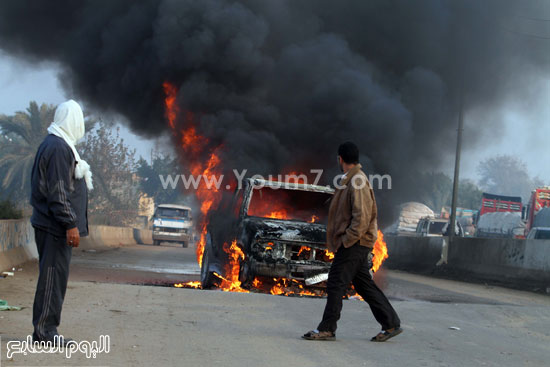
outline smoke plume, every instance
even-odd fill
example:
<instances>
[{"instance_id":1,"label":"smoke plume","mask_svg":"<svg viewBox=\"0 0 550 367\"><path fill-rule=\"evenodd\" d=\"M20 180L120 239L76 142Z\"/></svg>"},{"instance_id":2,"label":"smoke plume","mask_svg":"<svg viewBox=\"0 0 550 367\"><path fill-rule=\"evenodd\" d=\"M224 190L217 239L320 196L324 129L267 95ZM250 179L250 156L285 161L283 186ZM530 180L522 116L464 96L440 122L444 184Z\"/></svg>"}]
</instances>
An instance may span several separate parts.
<instances>
[{"instance_id":1,"label":"smoke plume","mask_svg":"<svg viewBox=\"0 0 550 367\"><path fill-rule=\"evenodd\" d=\"M336 147L343 141L352 140L359 145L363 162L371 172L392 173L396 198L404 199L416 173L425 169L436 170L444 157L454 151L457 115L462 95L465 109L496 108L508 98L524 96L527 79L549 67L548 40L529 36L536 21L528 19L544 11L543 2L506 0L333 1L329 0L279 1L178 0L152 1L81 1L58 0L54 1L3 1L0 6L0 47L5 51L31 61L53 60L61 66L60 80L68 91L97 109L124 115L135 132L145 136L161 135L168 127L164 114L163 81L170 81L179 88L178 103L182 110L195 112L198 133L205 135L212 146L223 144L224 163L231 168L248 168L251 173L277 173L297 167L301 169L334 167ZM473 147L485 131L495 128L489 123L479 123L466 140Z\"/></svg>"}]
</instances>

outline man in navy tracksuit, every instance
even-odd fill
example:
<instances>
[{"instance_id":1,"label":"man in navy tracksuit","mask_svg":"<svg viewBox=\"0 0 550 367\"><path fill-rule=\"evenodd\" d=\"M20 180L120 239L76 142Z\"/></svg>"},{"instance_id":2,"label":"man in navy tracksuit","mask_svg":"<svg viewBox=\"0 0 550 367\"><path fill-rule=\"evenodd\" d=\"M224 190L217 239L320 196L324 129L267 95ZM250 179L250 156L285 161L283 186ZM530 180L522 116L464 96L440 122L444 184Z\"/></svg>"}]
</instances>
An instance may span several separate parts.
<instances>
[{"instance_id":1,"label":"man in navy tracksuit","mask_svg":"<svg viewBox=\"0 0 550 367\"><path fill-rule=\"evenodd\" d=\"M54 341L60 321L62 306L67 286L70 261L73 247L78 247L81 236L88 235L87 208L88 190L91 186L91 175L88 164L80 158L74 147L76 143L84 134L84 123L82 111L77 103L71 100L61 104L57 108L54 121L48 130L49 134L38 148L31 175L31 203L33 210L31 221L35 231L35 238L39 255L39 275L33 309L34 341Z\"/></svg>"}]
</instances>

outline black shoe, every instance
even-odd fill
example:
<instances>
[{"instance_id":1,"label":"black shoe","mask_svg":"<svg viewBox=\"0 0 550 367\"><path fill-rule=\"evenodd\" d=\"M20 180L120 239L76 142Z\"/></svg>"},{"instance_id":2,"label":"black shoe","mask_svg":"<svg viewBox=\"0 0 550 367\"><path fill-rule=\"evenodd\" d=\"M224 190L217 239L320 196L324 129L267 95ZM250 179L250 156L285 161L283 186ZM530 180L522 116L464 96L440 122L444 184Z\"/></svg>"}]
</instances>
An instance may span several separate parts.
<instances>
[{"instance_id":1,"label":"black shoe","mask_svg":"<svg viewBox=\"0 0 550 367\"><path fill-rule=\"evenodd\" d=\"M60 335L55 335L54 337L46 339L39 338L36 334L37 333L33 333L33 338L32 336L33 344L37 342L41 344L45 344L49 342L51 343L52 347L57 347L58 345L63 348L67 347L71 344L76 343L73 339L69 338L66 338Z\"/></svg>"}]
</instances>

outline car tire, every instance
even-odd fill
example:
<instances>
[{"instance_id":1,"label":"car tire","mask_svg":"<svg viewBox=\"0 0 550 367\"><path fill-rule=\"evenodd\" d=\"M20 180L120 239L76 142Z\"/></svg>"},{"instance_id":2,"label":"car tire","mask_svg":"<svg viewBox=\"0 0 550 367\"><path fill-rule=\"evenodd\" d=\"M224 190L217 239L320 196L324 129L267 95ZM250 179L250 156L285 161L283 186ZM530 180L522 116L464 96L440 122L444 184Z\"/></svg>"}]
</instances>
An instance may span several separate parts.
<instances>
[{"instance_id":1,"label":"car tire","mask_svg":"<svg viewBox=\"0 0 550 367\"><path fill-rule=\"evenodd\" d=\"M160 245L160 241L158 240L154 240L153 243L154 246L159 246Z\"/></svg>"},{"instance_id":2,"label":"car tire","mask_svg":"<svg viewBox=\"0 0 550 367\"><path fill-rule=\"evenodd\" d=\"M181 242L183 248L188 248L189 245L188 242Z\"/></svg>"},{"instance_id":3,"label":"car tire","mask_svg":"<svg viewBox=\"0 0 550 367\"><path fill-rule=\"evenodd\" d=\"M241 261L240 263L239 276L239 280L241 283L241 287L245 289L249 289L252 287L252 283L254 279L254 276L251 269L250 263L247 261Z\"/></svg>"},{"instance_id":4,"label":"car tire","mask_svg":"<svg viewBox=\"0 0 550 367\"><path fill-rule=\"evenodd\" d=\"M201 266L201 275L200 273L201 286L203 289L207 289L211 288L214 284L215 277L214 273L210 269L210 257L209 250L208 246L205 246L202 259Z\"/></svg>"}]
</instances>

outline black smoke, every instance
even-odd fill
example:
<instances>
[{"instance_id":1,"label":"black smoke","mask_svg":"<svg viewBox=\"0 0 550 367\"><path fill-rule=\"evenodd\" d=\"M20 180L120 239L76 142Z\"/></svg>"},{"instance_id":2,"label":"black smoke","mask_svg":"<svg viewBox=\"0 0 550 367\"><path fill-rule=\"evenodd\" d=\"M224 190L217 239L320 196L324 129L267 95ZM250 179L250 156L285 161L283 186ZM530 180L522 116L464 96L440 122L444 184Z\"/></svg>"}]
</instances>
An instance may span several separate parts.
<instances>
[{"instance_id":1,"label":"black smoke","mask_svg":"<svg viewBox=\"0 0 550 367\"><path fill-rule=\"evenodd\" d=\"M507 0L373 0L339 1L330 0L286 1L167 0L163 1L57 1L3 1L0 6L0 47L7 52L35 62L47 60L58 62L62 69L60 80L68 91L101 111L123 114L135 132L147 136L159 135L167 130L163 107L163 81L171 81L179 87L178 102L182 109L195 112L198 120L198 131L208 137L213 147L223 143L224 164L232 168L248 168L251 173L277 173L297 166L302 169L334 167L337 144L346 140L355 141L360 147L363 161L371 172L392 173L395 201L407 199L417 172L438 169L443 159L454 151L457 115L461 95L466 109L496 108L510 97L522 98L527 78L549 68L548 40L530 36L538 21L528 19L548 11L543 2ZM468 147L473 147L494 124L478 123L474 131L467 134Z\"/></svg>"}]
</instances>

